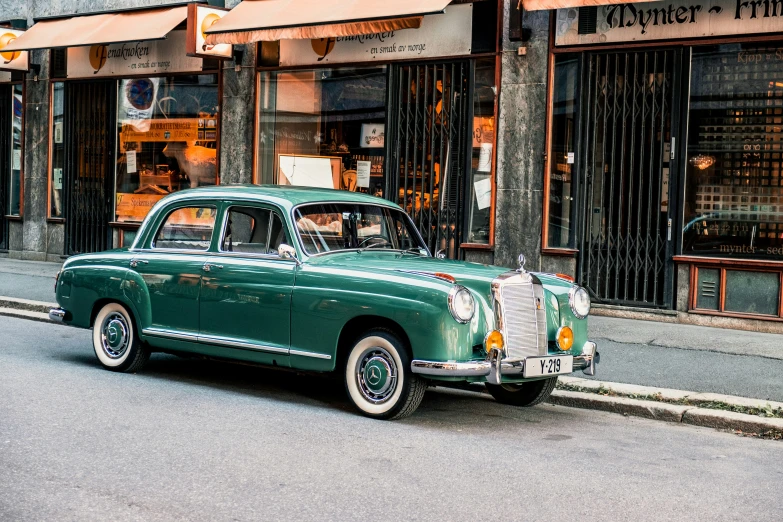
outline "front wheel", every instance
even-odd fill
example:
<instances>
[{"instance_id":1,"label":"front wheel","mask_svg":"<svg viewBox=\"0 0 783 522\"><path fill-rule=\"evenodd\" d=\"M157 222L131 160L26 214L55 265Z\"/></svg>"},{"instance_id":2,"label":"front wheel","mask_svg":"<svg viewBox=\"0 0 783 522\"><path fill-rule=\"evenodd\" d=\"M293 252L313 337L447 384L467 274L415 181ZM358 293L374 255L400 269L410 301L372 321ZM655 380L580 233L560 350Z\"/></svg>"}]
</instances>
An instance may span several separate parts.
<instances>
[{"instance_id":1,"label":"front wheel","mask_svg":"<svg viewBox=\"0 0 783 522\"><path fill-rule=\"evenodd\" d=\"M395 334L388 330L378 329L366 333L358 339L349 353L345 369L345 381L348 395L360 412L369 417L379 419L401 419L413 413L421 402L426 388L426 383L420 378L412 373L410 358L403 344Z\"/></svg>"},{"instance_id":2,"label":"front wheel","mask_svg":"<svg viewBox=\"0 0 783 522\"><path fill-rule=\"evenodd\" d=\"M490 394L500 403L516 406L525 407L533 406L541 403L547 400L555 388L558 378L557 377L547 379L517 384L505 384L495 385L487 383L485 385Z\"/></svg>"},{"instance_id":3,"label":"front wheel","mask_svg":"<svg viewBox=\"0 0 783 522\"><path fill-rule=\"evenodd\" d=\"M151 353L138 337L134 321L126 308L118 303L108 303L97 314L93 327L93 342L95 354L103 367L111 371L133 373L141 370L148 360Z\"/></svg>"}]
</instances>

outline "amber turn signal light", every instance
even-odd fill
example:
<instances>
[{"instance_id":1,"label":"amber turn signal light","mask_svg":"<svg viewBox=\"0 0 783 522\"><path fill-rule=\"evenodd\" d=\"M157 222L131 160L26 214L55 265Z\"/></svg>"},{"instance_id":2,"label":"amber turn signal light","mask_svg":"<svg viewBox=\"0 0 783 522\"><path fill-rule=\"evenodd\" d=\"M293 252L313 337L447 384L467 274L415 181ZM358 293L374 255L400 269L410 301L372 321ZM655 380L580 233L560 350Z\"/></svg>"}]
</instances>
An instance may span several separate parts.
<instances>
[{"instance_id":1,"label":"amber turn signal light","mask_svg":"<svg viewBox=\"0 0 783 522\"><path fill-rule=\"evenodd\" d=\"M485 338L484 343L485 349L488 353L495 349L503 350L504 342L503 336L501 332L497 330L493 330L488 333Z\"/></svg>"},{"instance_id":2,"label":"amber turn signal light","mask_svg":"<svg viewBox=\"0 0 783 522\"><path fill-rule=\"evenodd\" d=\"M571 349L574 343L574 336L573 332L571 328L567 326L563 326L557 331L556 338L557 345L559 349L563 351L567 351Z\"/></svg>"}]
</instances>

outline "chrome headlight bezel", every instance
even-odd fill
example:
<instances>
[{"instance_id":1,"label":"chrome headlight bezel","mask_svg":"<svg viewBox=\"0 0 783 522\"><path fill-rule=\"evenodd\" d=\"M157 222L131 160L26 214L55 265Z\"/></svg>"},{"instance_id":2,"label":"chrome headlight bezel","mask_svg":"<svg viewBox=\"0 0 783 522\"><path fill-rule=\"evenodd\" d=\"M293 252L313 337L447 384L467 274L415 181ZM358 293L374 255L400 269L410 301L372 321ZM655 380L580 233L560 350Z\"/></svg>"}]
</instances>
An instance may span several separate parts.
<instances>
[{"instance_id":1,"label":"chrome headlight bezel","mask_svg":"<svg viewBox=\"0 0 783 522\"><path fill-rule=\"evenodd\" d=\"M453 318L458 322L462 324L465 324L471 321L475 315L476 309L476 305L475 300L472 294L466 287L459 285L454 285L448 295L448 304L449 310ZM470 308L469 314L460 314L457 308L461 303L463 294L469 296ZM461 310L464 312L467 310Z\"/></svg>"},{"instance_id":2,"label":"chrome headlight bezel","mask_svg":"<svg viewBox=\"0 0 783 522\"><path fill-rule=\"evenodd\" d=\"M589 315L591 308L591 300L589 294L586 289L575 284L569 291L569 304L573 315L579 319L584 319ZM586 311L577 301L577 293L581 298L582 294L586 300ZM580 307L580 309L576 308Z\"/></svg>"}]
</instances>

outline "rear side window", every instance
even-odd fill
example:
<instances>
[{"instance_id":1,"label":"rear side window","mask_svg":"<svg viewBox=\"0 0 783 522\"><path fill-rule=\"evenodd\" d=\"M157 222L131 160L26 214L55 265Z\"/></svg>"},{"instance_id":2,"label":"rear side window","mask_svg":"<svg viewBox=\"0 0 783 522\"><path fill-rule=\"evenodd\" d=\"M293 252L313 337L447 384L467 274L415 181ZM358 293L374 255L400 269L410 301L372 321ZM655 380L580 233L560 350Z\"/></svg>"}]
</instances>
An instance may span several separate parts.
<instances>
[{"instance_id":1,"label":"rear side window","mask_svg":"<svg viewBox=\"0 0 783 522\"><path fill-rule=\"evenodd\" d=\"M282 221L278 214L271 210L251 207L231 207L228 213L220 249L224 252L269 255L277 255L280 244L288 243L286 231Z\"/></svg>"},{"instance_id":2,"label":"rear side window","mask_svg":"<svg viewBox=\"0 0 783 522\"><path fill-rule=\"evenodd\" d=\"M175 210L168 215L156 234L152 248L156 249L175 250L205 251L209 249L215 224L216 207L186 207Z\"/></svg>"}]
</instances>

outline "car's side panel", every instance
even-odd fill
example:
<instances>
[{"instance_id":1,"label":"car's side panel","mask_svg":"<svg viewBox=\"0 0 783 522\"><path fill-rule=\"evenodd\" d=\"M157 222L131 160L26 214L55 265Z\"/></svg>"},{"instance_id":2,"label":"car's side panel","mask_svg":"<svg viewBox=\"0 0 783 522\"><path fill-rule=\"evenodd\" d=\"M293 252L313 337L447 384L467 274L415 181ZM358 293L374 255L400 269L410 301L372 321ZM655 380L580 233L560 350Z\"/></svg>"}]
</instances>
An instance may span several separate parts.
<instances>
[{"instance_id":1,"label":"car's side panel","mask_svg":"<svg viewBox=\"0 0 783 522\"><path fill-rule=\"evenodd\" d=\"M123 283L129 269L119 266L91 264L82 266L70 267L64 269L60 277L62 283L58 284L57 295L57 301L69 314L69 325L90 329L92 316L96 303L101 300L117 301L129 307L131 312L138 318L138 312L133 303L128 300L123 291Z\"/></svg>"},{"instance_id":2,"label":"car's side panel","mask_svg":"<svg viewBox=\"0 0 783 522\"><path fill-rule=\"evenodd\" d=\"M414 358L437 360L465 360L471 358L473 339L472 324L461 324L454 320L447 308L447 294L451 285L433 278L421 277L417 278L397 272L372 273L305 264L300 267L293 294L291 317L291 366L300 369L329 371L335 368L338 340L345 325L353 318L367 316L380 317L395 323L403 330L410 341ZM369 320L361 327L368 330L379 325Z\"/></svg>"}]
</instances>

